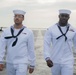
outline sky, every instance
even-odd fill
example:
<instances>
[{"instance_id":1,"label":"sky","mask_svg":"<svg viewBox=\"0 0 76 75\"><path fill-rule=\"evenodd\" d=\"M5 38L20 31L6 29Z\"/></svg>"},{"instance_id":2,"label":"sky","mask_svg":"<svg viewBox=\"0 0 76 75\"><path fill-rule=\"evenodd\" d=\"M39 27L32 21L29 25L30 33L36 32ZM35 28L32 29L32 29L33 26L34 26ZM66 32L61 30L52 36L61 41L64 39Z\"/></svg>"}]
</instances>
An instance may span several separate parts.
<instances>
[{"instance_id":1,"label":"sky","mask_svg":"<svg viewBox=\"0 0 76 75\"><path fill-rule=\"evenodd\" d=\"M76 17L76 0L0 0L0 27L8 27L14 24L13 19L14 18L13 15L14 17L13 10L16 9L20 9L26 11L25 18L24 22L22 23L29 28L47 28L51 26L52 25L53 25L58 22L59 18L58 17L59 13L58 10L61 9L68 9L72 11L70 12L72 12L70 16L69 23L73 25L75 28L76 26L76 21L75 23Z\"/></svg>"}]
</instances>

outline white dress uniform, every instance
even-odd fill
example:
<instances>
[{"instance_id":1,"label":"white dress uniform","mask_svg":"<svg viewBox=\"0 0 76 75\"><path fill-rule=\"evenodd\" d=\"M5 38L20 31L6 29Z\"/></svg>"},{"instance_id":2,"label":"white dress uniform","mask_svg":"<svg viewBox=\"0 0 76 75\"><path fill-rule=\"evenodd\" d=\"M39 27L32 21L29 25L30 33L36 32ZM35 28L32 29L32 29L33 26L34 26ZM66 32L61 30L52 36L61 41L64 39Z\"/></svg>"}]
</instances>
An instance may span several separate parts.
<instances>
[{"instance_id":1,"label":"white dress uniform","mask_svg":"<svg viewBox=\"0 0 76 75\"><path fill-rule=\"evenodd\" d=\"M33 32L29 29L23 26L21 29L14 29L14 27L12 26L9 28L5 29L2 34L0 38L0 63L3 63L4 59L3 61L3 58L5 54L5 48L7 45L7 51L6 60L7 66L6 64L7 70L7 75L26 75L27 73L28 64L32 66L30 67L34 67L35 65L35 60L34 45L34 37ZM16 37L15 37L22 28L24 28L24 30ZM11 30L11 28L14 30L14 35L12 35ZM10 36L14 36L14 37L7 39L4 37L12 37ZM14 46L13 43L15 40L16 44Z\"/></svg>"},{"instance_id":2,"label":"white dress uniform","mask_svg":"<svg viewBox=\"0 0 76 75\"><path fill-rule=\"evenodd\" d=\"M74 60L72 48L74 44L74 47L76 47L76 32L74 28L70 25L68 23L68 26L61 27L61 29L63 33L63 35L61 32L58 27L58 23L56 23L56 24L48 28L45 34L44 39L44 56L46 61L47 58L52 60L54 64L54 66L52 68L52 75L73 75L73 68ZM67 27L69 26L69 28ZM67 29L68 28L68 31Z\"/></svg>"}]
</instances>

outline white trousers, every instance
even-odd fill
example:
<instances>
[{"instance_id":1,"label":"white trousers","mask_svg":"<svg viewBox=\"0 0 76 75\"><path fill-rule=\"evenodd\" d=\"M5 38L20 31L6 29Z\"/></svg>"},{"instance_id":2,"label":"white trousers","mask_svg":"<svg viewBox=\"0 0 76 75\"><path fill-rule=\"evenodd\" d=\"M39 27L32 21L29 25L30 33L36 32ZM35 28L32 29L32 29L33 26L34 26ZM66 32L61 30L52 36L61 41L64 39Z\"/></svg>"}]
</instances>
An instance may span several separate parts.
<instances>
[{"instance_id":1,"label":"white trousers","mask_svg":"<svg viewBox=\"0 0 76 75\"><path fill-rule=\"evenodd\" d=\"M27 75L27 64L13 64L7 63L6 65L6 69L7 75Z\"/></svg>"},{"instance_id":2,"label":"white trousers","mask_svg":"<svg viewBox=\"0 0 76 75\"><path fill-rule=\"evenodd\" d=\"M54 65L51 69L52 75L73 75L73 65L71 64L67 65L69 64L54 64Z\"/></svg>"}]
</instances>

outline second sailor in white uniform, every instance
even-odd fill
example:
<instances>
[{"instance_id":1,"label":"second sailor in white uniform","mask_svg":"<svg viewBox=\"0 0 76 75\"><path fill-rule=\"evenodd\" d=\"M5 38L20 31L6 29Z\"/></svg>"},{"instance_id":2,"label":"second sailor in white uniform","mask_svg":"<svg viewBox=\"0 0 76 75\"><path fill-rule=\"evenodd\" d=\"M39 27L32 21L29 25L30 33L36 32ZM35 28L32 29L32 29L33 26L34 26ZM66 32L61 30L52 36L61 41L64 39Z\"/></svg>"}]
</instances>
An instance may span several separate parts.
<instances>
[{"instance_id":1,"label":"second sailor in white uniform","mask_svg":"<svg viewBox=\"0 0 76 75\"><path fill-rule=\"evenodd\" d=\"M73 75L73 68L74 60L72 48L74 44L75 49L76 47L76 30L68 23L68 19L69 21L71 11L70 10L62 9L60 10L59 11L59 22L52 26L48 28L45 34L44 39L44 56L48 66L53 68L51 68L52 70L52 75Z\"/></svg>"}]
</instances>

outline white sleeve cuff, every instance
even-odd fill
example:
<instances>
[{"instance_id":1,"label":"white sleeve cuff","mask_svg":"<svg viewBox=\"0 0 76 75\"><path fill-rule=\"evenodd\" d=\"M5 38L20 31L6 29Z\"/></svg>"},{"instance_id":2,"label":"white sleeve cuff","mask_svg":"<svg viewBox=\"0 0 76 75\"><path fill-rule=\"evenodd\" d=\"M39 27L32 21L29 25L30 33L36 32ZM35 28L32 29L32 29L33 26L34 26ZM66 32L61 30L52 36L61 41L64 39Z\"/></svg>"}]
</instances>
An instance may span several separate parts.
<instances>
[{"instance_id":1,"label":"white sleeve cuff","mask_svg":"<svg viewBox=\"0 0 76 75\"><path fill-rule=\"evenodd\" d=\"M51 59L49 58L51 57L49 57L45 58L46 61Z\"/></svg>"}]
</instances>

